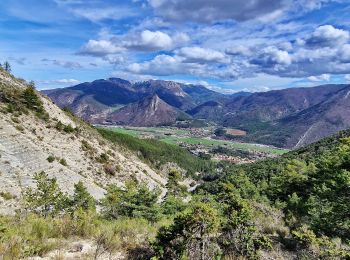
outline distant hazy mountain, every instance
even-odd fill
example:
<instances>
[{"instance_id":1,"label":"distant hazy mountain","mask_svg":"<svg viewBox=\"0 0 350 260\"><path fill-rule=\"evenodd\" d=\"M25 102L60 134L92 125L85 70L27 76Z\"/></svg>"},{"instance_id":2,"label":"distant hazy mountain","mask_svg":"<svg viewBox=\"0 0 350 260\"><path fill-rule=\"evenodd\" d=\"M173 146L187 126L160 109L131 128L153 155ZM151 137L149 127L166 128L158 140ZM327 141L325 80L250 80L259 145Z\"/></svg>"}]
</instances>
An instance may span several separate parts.
<instances>
[{"instance_id":1,"label":"distant hazy mountain","mask_svg":"<svg viewBox=\"0 0 350 260\"><path fill-rule=\"evenodd\" d=\"M179 119L203 119L223 126L241 129L247 131L247 136L241 138L242 140L276 145L282 147L297 147L314 141L343 129L350 127L349 113L350 99L348 92L349 85L328 85L306 88L293 88L257 93L240 92L232 95L221 94L199 85L188 85L170 81L153 80L135 83L116 78L112 78L105 80L97 80L90 83L84 83L73 87L44 91L59 107L69 107L75 114L92 123L108 123L139 126L149 126L168 125L174 123Z\"/></svg>"},{"instance_id":2,"label":"distant hazy mountain","mask_svg":"<svg viewBox=\"0 0 350 260\"><path fill-rule=\"evenodd\" d=\"M298 113L279 120L277 126L281 128L290 129L290 139L289 137L285 145L292 147L300 147L306 144L313 142L342 130L349 128L350 124L350 84L349 86L344 87L325 99L321 102Z\"/></svg>"},{"instance_id":3,"label":"distant hazy mountain","mask_svg":"<svg viewBox=\"0 0 350 260\"><path fill-rule=\"evenodd\" d=\"M251 121L264 122L279 119L288 116L293 113L301 111L319 103L325 100L340 89L344 87L344 85L324 85L322 86L307 88L292 88L258 93L254 93L248 96L244 96L234 97L226 103L224 123L227 125L234 125L241 124L245 121Z\"/></svg>"},{"instance_id":4,"label":"distant hazy mountain","mask_svg":"<svg viewBox=\"0 0 350 260\"><path fill-rule=\"evenodd\" d=\"M247 98L242 100L236 99L227 104L226 111L230 111L225 115L223 125L247 130L249 134L243 138L247 141L270 144L283 147L299 147L313 142L342 130L350 127L350 85L325 85L312 88L304 88L290 89L253 94Z\"/></svg>"}]
</instances>

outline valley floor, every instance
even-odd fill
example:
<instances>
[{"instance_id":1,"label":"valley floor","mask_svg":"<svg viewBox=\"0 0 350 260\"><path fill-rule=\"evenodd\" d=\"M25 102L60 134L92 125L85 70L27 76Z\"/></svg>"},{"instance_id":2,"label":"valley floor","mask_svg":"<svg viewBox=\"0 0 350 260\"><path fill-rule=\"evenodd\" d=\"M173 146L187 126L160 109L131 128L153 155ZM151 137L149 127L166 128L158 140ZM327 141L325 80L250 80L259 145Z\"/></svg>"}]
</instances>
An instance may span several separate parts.
<instances>
[{"instance_id":1,"label":"valley floor","mask_svg":"<svg viewBox=\"0 0 350 260\"><path fill-rule=\"evenodd\" d=\"M238 164L248 163L267 158L272 158L288 152L288 150L266 145L250 143L244 143L218 137L215 134L215 127L189 128L165 127L145 127L113 126L95 125L99 128L104 128L119 133L132 135L132 136L144 139L156 139L171 144L177 145L186 149L195 155L204 156L206 155L217 161L227 161ZM244 132L236 129L228 129L229 132L236 134L239 136L245 133ZM219 152L217 148L225 148L225 152Z\"/></svg>"}]
</instances>

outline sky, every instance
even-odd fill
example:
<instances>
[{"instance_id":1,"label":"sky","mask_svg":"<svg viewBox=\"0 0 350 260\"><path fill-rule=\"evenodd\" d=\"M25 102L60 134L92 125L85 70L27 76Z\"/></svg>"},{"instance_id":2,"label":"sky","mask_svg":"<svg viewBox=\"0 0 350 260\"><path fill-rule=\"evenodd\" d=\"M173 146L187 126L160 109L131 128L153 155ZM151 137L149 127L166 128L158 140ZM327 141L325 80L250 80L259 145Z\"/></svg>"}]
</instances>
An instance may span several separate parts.
<instances>
[{"instance_id":1,"label":"sky","mask_svg":"<svg viewBox=\"0 0 350 260\"><path fill-rule=\"evenodd\" d=\"M172 80L187 83L203 85L211 89L225 93L232 93L240 91L264 91L292 87L307 87L325 84L350 83L350 0L172 0L9 0L0 0L0 62L9 61L12 66L13 74L26 80L33 80L39 89L65 87L101 78L118 77L132 81L142 81L150 79Z\"/></svg>"}]
</instances>

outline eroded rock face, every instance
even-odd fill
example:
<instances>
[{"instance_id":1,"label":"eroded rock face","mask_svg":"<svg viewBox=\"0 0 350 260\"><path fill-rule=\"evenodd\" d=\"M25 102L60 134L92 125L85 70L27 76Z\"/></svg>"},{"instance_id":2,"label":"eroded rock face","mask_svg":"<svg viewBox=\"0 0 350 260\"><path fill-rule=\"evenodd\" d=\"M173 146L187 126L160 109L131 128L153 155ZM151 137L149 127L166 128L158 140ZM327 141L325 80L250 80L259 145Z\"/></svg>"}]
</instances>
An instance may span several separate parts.
<instances>
[{"instance_id":1,"label":"eroded rock face","mask_svg":"<svg viewBox=\"0 0 350 260\"><path fill-rule=\"evenodd\" d=\"M165 125L169 125L176 122L177 118L182 114L179 110L169 105L158 97L159 96L155 95L148 97L139 102L131 104L109 115L109 122L114 124L118 124L136 126L150 126Z\"/></svg>"},{"instance_id":2,"label":"eroded rock face","mask_svg":"<svg viewBox=\"0 0 350 260\"><path fill-rule=\"evenodd\" d=\"M130 152L121 149L105 140L92 128L81 121L65 113L45 97L41 96L45 110L50 116L48 122L40 119L32 113L17 115L5 112L6 103L0 103L0 191L8 192L15 198L6 200L0 196L0 213L8 213L17 207L22 188L34 185L33 178L35 173L43 171L51 177L56 177L62 190L69 193L73 191L75 182L82 181L95 198L99 199L103 197L107 185L112 183L123 185L124 181L131 177L135 177L148 183L151 188L160 187L163 191L166 180ZM0 72L0 81L1 87L16 88L26 88L24 84L8 76L4 72ZM56 128L58 122L78 130L72 132L65 132ZM101 154L107 154L108 160L104 162L98 160ZM105 172L107 166L115 169L112 175ZM47 161L49 156L55 159L51 162ZM87 143L89 148L84 147Z\"/></svg>"}]
</instances>

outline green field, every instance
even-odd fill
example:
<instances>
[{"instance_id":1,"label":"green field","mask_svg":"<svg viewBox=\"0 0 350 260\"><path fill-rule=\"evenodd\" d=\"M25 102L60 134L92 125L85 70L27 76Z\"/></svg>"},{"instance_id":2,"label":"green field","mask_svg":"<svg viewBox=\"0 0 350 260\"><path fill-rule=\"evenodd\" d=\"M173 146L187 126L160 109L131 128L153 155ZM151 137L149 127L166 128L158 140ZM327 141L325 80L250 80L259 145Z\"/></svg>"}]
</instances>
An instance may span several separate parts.
<instances>
[{"instance_id":1,"label":"green field","mask_svg":"<svg viewBox=\"0 0 350 260\"><path fill-rule=\"evenodd\" d=\"M209 139L192 137L186 138L167 137L160 140L167 142L167 143L176 144L177 142L181 142L190 144L194 144L203 145L208 147L223 146L227 146L233 149L248 151L254 151L265 152L265 153L281 155L287 152L288 152L288 150L275 148L273 147L256 145L256 144L245 143L233 142L221 140Z\"/></svg>"},{"instance_id":2,"label":"green field","mask_svg":"<svg viewBox=\"0 0 350 260\"><path fill-rule=\"evenodd\" d=\"M143 137L150 136L161 141L171 144L177 144L182 143L196 145L202 145L211 148L218 146L225 146L234 149L246 151L254 151L263 152L268 154L281 155L289 151L285 149L281 149L269 146L265 146L257 144L235 142L231 141L211 139L210 137L196 137L191 134L190 130L184 129L160 127L124 127L126 128L118 127L102 127L117 132L132 135L132 136L141 138Z\"/></svg>"}]
</instances>

